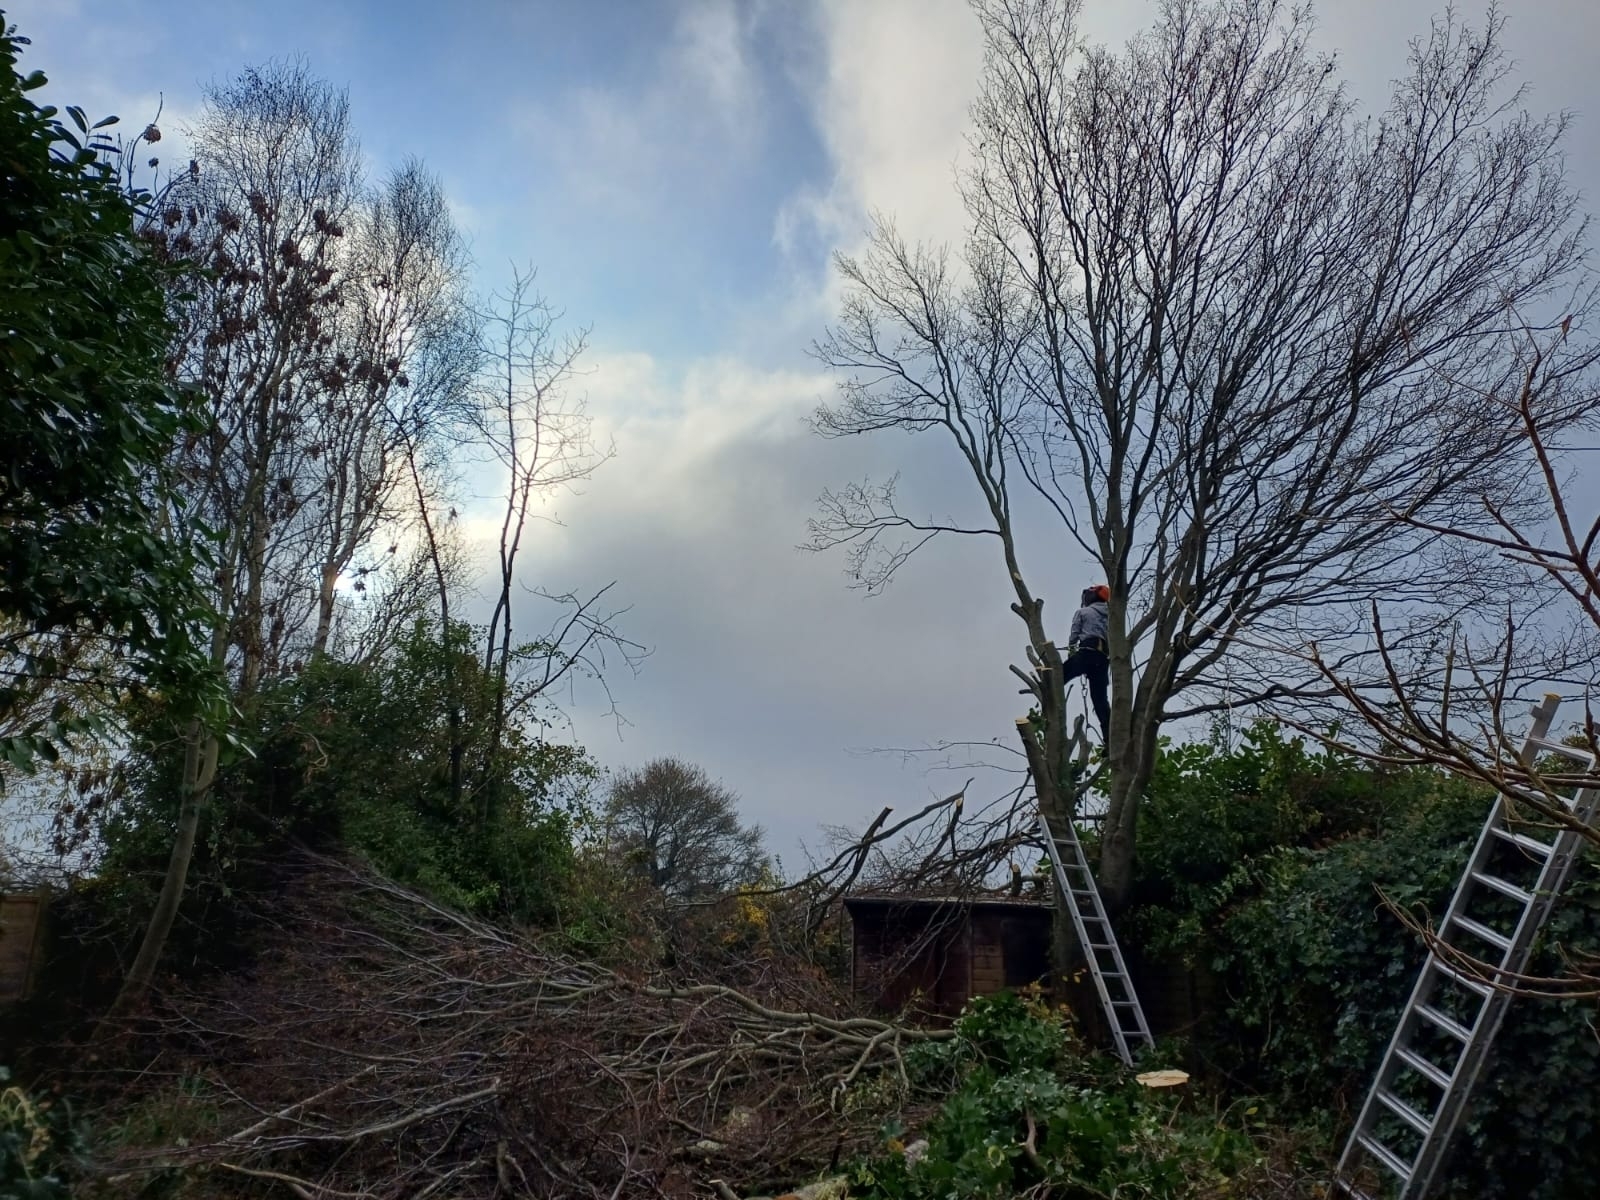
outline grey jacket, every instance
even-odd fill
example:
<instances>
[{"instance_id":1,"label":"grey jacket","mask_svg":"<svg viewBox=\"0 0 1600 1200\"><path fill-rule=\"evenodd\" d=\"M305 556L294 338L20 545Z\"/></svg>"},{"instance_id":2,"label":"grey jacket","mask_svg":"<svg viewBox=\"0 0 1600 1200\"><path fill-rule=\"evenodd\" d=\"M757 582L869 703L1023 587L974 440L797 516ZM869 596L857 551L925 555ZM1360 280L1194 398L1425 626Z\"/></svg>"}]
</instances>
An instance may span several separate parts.
<instances>
[{"instance_id":1,"label":"grey jacket","mask_svg":"<svg viewBox=\"0 0 1600 1200\"><path fill-rule=\"evenodd\" d=\"M1097 639L1103 643L1108 641L1109 618L1108 605L1104 602L1098 601L1090 605L1080 608L1074 615L1071 623L1069 645L1077 645L1086 640Z\"/></svg>"}]
</instances>

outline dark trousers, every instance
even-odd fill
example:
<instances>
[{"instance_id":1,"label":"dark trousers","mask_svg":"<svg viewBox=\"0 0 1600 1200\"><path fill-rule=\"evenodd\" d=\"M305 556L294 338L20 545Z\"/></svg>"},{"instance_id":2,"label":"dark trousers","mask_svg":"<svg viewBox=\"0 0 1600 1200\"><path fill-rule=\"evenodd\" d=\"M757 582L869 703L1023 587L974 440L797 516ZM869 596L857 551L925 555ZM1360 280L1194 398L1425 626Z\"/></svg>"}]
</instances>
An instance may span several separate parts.
<instances>
[{"instance_id":1,"label":"dark trousers","mask_svg":"<svg viewBox=\"0 0 1600 1200\"><path fill-rule=\"evenodd\" d=\"M1063 664L1063 679L1065 683L1081 676L1087 679L1091 702L1099 722L1103 739L1109 735L1109 704L1108 700L1109 666L1107 654L1102 650L1080 646Z\"/></svg>"}]
</instances>

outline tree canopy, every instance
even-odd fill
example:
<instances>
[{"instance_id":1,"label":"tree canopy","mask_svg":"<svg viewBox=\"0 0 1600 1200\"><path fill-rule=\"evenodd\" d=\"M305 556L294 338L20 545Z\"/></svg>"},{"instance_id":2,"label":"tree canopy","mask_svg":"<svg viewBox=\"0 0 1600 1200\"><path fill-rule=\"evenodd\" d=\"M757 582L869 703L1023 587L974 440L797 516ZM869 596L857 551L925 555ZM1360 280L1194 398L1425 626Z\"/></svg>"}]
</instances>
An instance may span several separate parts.
<instances>
[{"instance_id":1,"label":"tree canopy","mask_svg":"<svg viewBox=\"0 0 1600 1200\"><path fill-rule=\"evenodd\" d=\"M1586 325L1585 224L1561 160L1566 118L1530 116L1509 84L1499 15L1475 30L1448 14L1417 44L1383 114L1365 120L1310 41L1311 10L1259 0L1165 0L1151 27L1119 51L1085 43L1078 1L979 0L987 49L969 172L961 184L973 232L960 259L909 243L884 222L864 255L840 261L848 289L839 320L817 352L843 374L840 402L818 414L821 433L840 437L896 429L947 438L974 488L975 520L918 518L888 485L851 487L825 496L813 544L848 547L856 578L878 587L938 533L993 537L1035 661L1055 665L1029 541L1042 528L1048 556L1081 554L1110 588L1110 811L1102 857L1103 882L1115 897L1129 882L1137 808L1165 721L1223 706L1328 695L1324 681L1259 646L1350 645L1371 600L1403 591L1413 611L1453 615L1496 594L1514 567L1438 537L1418 522L1484 526L1484 495L1511 509L1535 494L1537 475L1512 406L1523 319ZM1059 753L1060 684L1038 690L1047 726L1047 792L1076 778ZM1594 412L1594 397L1551 391L1535 419L1554 429Z\"/></svg>"},{"instance_id":2,"label":"tree canopy","mask_svg":"<svg viewBox=\"0 0 1600 1200\"><path fill-rule=\"evenodd\" d=\"M198 701L206 671L196 640L196 619L205 612L192 551L166 535L168 507L178 502L163 463L194 412L187 396L170 384L163 272L137 233L137 200L119 187L114 146L103 131L115 118L91 124L81 110L39 106L29 95L47 82L40 71L22 75L18 60L24 40L11 29L0 35L0 396L0 715L0 754L14 766L27 768L36 754L55 756L62 733L74 722L60 705L34 708L40 690L65 683L119 689L135 681L164 690L170 703Z\"/></svg>"},{"instance_id":3,"label":"tree canopy","mask_svg":"<svg viewBox=\"0 0 1600 1200\"><path fill-rule=\"evenodd\" d=\"M676 897L722 891L758 879L766 865L761 828L742 824L737 811L738 797L701 768L676 759L662 758L616 776L605 809L606 830L614 848L643 869L652 885Z\"/></svg>"}]
</instances>

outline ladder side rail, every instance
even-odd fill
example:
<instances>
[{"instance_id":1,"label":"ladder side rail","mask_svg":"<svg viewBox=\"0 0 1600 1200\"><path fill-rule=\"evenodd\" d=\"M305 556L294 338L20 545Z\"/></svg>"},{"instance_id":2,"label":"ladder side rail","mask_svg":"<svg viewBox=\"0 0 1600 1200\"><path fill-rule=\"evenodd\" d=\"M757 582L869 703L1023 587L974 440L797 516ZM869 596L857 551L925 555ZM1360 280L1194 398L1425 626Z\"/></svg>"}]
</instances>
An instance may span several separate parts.
<instances>
[{"instance_id":1,"label":"ladder side rail","mask_svg":"<svg viewBox=\"0 0 1600 1200\"><path fill-rule=\"evenodd\" d=\"M1428 1002L1436 986L1436 974L1433 968L1434 952L1430 951L1419 968L1412 991L1400 1011L1395 1028L1340 1158L1337 1174L1342 1176L1367 1154L1360 1143L1361 1136L1369 1134L1382 1108L1379 1096L1393 1084L1400 1062L1396 1052L1409 1044L1414 1029L1417 1009ZM1503 816L1503 798L1497 797L1460 874L1440 926L1441 930L1448 929L1454 917L1460 914L1472 885L1472 873L1484 866L1491 852L1494 840L1492 830ZM1401 1182L1403 1197L1416 1177L1415 1162L1413 1169ZM1450 1096L1447 1089L1434 1113L1442 1113ZM1427 1154L1427 1142L1435 1135L1429 1134L1419 1152L1419 1159ZM1482 1010L1473 1024L1474 1032L1481 1023ZM1459 1074L1452 1070L1452 1089ZM1466 1052L1465 1048L1457 1058L1457 1068ZM1434 1123L1436 1131L1439 1123L1436 1115Z\"/></svg>"},{"instance_id":2,"label":"ladder side rail","mask_svg":"<svg viewBox=\"0 0 1600 1200\"><path fill-rule=\"evenodd\" d=\"M1079 862L1083 864L1089 883L1087 894L1096 921L1104 927L1107 938L1106 947L1112 959L1115 972L1123 981L1127 997L1126 1007L1133 1015L1135 1028L1131 1031L1123 1027L1119 1018L1120 1008L1114 1004L1110 1013L1125 1038L1135 1032L1146 1046L1153 1046L1154 1042L1139 998L1113 926L1106 912L1097 882L1087 867L1087 861L1075 827L1069 824L1068 839Z\"/></svg>"},{"instance_id":3,"label":"ladder side rail","mask_svg":"<svg viewBox=\"0 0 1600 1200\"><path fill-rule=\"evenodd\" d=\"M1077 891L1062 862L1057 838L1047 819L1041 813L1037 820L1056 876L1056 888L1066 902L1067 910L1094 983L1118 1056L1126 1066L1133 1066L1133 1051L1128 1044L1129 1031L1123 1027L1121 1007L1112 997L1095 950L1091 949L1090 934L1078 900ZM1102 906L1099 891L1075 830L1069 826L1067 835L1058 839L1070 846L1076 865L1085 875L1086 885L1083 889L1090 899L1091 921L1104 928L1115 969L1138 1016L1138 1033L1149 1042L1149 1026L1144 1025L1144 1014L1117 941L1117 936L1106 916L1106 907Z\"/></svg>"},{"instance_id":4,"label":"ladder side rail","mask_svg":"<svg viewBox=\"0 0 1600 1200\"><path fill-rule=\"evenodd\" d=\"M1125 1064L1131 1065L1131 1056L1120 1029L1107 987L1089 944L1089 938L1073 887L1062 861L1051 826L1041 813L1039 822L1047 852L1051 860L1059 894L1066 907L1087 962L1104 1012L1110 1025L1115 1046ZM1080 847L1078 860L1082 859Z\"/></svg>"},{"instance_id":5,"label":"ladder side rail","mask_svg":"<svg viewBox=\"0 0 1600 1200\"><path fill-rule=\"evenodd\" d=\"M1416 1200L1426 1195L1442 1163L1454 1133L1461 1120L1514 995L1505 989L1530 966L1537 935L1542 931L1576 861L1584 839L1577 831L1565 830L1558 837L1536 884L1532 901L1526 905L1492 981L1495 991L1483 1004L1470 1041L1459 1054L1454 1083L1442 1099L1434 1123L1434 1130L1420 1150L1414 1172ZM1503 797L1496 810L1503 812Z\"/></svg>"},{"instance_id":6,"label":"ladder side rail","mask_svg":"<svg viewBox=\"0 0 1600 1200\"><path fill-rule=\"evenodd\" d=\"M1360 1142L1372 1128L1381 1106L1378 1096L1392 1085L1401 1061L1397 1053L1407 1047L1413 1027L1413 1014L1432 999L1437 982L1430 955L1417 973L1413 988L1401 1012L1341 1155L1335 1171L1335 1181L1346 1179L1362 1159L1370 1156ZM1398 1180L1404 1190L1416 1172L1412 1170Z\"/></svg>"},{"instance_id":7,"label":"ladder side rail","mask_svg":"<svg viewBox=\"0 0 1600 1200\"><path fill-rule=\"evenodd\" d=\"M1423 1140L1407 1172L1401 1175L1394 1162L1377 1160L1400 1180L1400 1200L1423 1200L1431 1187L1509 1005L1511 994L1497 988L1481 999L1468 1041L1459 1052ZM1431 998L1440 968L1449 966L1430 948L1336 1168L1334 1184L1346 1193L1356 1193L1348 1179L1358 1160L1374 1157L1363 1144L1375 1122L1380 1096L1389 1086L1419 1018L1418 1010ZM1503 983L1527 967L1534 942L1578 856L1582 834L1564 829L1554 842L1500 961L1494 980ZM1463 915L1491 854L1497 827L1513 833L1506 795L1498 794L1440 924L1440 937L1449 937L1455 928L1454 919ZM1521 763L1531 765L1540 747L1545 744L1560 698L1550 693L1532 710L1533 722L1518 756ZM1585 822L1592 821L1599 796L1580 791L1571 805Z\"/></svg>"},{"instance_id":8,"label":"ladder side rail","mask_svg":"<svg viewBox=\"0 0 1600 1200\"><path fill-rule=\"evenodd\" d=\"M1108 1010L1108 1015L1121 1031L1124 1037L1136 1033L1146 1046L1154 1046L1154 1041L1118 939L1104 907L1097 883L1087 865L1087 860L1074 825L1069 822L1068 831L1062 839L1068 842L1088 878L1087 897L1095 921L1104 927L1107 936L1106 949L1112 958L1115 973L1123 979L1135 1026L1133 1030L1124 1029L1118 1017L1118 1006L1114 1005ZM1041 817L1041 825L1048 831L1048 822Z\"/></svg>"},{"instance_id":9,"label":"ladder side rail","mask_svg":"<svg viewBox=\"0 0 1600 1200\"><path fill-rule=\"evenodd\" d=\"M1117 937L1096 890L1088 897L1093 909L1092 919L1106 930L1107 941L1102 945L1102 952L1109 954L1112 960L1113 974L1123 980L1127 998L1123 1003L1114 1002L1110 1014L1125 1037L1135 1036L1148 1046L1154 1046L1154 1040L1148 1025ZM1131 1012L1132 1028L1123 1023L1123 1011Z\"/></svg>"},{"instance_id":10,"label":"ladder side rail","mask_svg":"<svg viewBox=\"0 0 1600 1200\"><path fill-rule=\"evenodd\" d=\"M1478 1081L1497 1033L1513 998L1509 993L1497 990L1480 1002L1478 1016L1473 1025L1473 1036L1459 1052L1450 1087L1446 1089L1435 1112L1430 1133L1425 1137L1413 1163L1411 1176L1401 1194L1401 1200L1422 1200L1431 1189Z\"/></svg>"},{"instance_id":11,"label":"ladder side rail","mask_svg":"<svg viewBox=\"0 0 1600 1200\"><path fill-rule=\"evenodd\" d=\"M1124 1036L1135 1035L1148 1047L1153 1047L1154 1043L1132 976L1120 947L1120 940L1117 936L1106 913L1096 884L1095 883L1092 899L1099 920L1107 931L1107 946L1116 971L1123 980L1129 1003L1126 1010L1132 1014L1134 1029L1124 1031Z\"/></svg>"}]
</instances>

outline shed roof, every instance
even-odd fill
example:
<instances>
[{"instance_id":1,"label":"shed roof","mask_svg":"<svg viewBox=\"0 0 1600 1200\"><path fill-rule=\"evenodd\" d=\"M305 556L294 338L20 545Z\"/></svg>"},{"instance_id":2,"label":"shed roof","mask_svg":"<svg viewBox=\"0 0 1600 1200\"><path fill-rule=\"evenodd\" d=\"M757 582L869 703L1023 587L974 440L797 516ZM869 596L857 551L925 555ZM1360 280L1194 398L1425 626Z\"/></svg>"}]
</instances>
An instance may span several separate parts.
<instances>
[{"instance_id":1,"label":"shed roof","mask_svg":"<svg viewBox=\"0 0 1600 1200\"><path fill-rule=\"evenodd\" d=\"M986 893L971 895L917 895L874 893L857 893L844 898L843 903L847 911L896 909L903 910L956 907L1026 911L1051 910L1054 901L1048 897L1014 897L1006 894Z\"/></svg>"}]
</instances>

